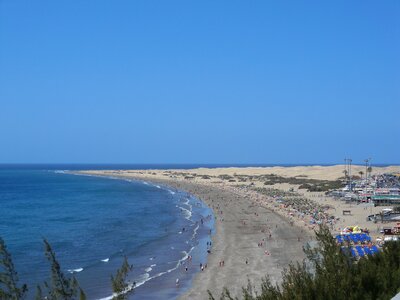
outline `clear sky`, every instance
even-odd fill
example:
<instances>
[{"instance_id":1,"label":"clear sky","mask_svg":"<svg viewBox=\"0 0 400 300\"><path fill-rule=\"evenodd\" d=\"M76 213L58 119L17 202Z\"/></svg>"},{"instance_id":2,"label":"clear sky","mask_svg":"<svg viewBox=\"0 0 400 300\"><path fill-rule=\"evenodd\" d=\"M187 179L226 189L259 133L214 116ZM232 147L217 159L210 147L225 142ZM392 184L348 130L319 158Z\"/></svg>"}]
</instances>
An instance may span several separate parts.
<instances>
[{"instance_id":1,"label":"clear sky","mask_svg":"<svg viewBox=\"0 0 400 300\"><path fill-rule=\"evenodd\" d=\"M379 163L400 163L400 0L372 1L265 1L187 1L134 1L130 0L54 1L0 0L0 163L55 163L59 162L98 163L342 163L345 156L359 162L368 157Z\"/></svg>"}]
</instances>

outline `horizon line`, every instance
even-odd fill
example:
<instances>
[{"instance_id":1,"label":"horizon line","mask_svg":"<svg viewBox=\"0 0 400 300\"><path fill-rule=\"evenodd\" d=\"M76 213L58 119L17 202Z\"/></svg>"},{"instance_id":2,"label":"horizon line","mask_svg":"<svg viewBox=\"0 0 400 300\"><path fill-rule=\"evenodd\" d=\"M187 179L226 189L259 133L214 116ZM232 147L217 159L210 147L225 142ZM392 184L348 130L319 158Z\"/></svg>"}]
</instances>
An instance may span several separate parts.
<instances>
[{"instance_id":1,"label":"horizon line","mask_svg":"<svg viewBox=\"0 0 400 300\"><path fill-rule=\"evenodd\" d=\"M334 162L332 163L278 163L195 163L191 162L179 163L169 163L171 162L163 163L140 163L118 162L98 162L94 163L90 162L0 162L0 165L197 165L201 166L206 165L237 166L278 166L282 165L305 166L322 165L320 166L346 165L343 163ZM400 163L383 163L380 162L376 163L371 163L371 165L392 165L396 166L400 165ZM365 166L365 163L354 163L351 165L355 166L360 165Z\"/></svg>"}]
</instances>

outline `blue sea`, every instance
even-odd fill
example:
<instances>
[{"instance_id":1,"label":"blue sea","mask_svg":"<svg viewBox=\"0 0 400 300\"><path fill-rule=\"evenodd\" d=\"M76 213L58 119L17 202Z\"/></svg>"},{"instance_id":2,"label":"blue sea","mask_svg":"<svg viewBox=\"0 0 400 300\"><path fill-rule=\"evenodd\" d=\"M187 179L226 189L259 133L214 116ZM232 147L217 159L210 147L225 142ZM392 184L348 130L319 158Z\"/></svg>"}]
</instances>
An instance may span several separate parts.
<instances>
[{"instance_id":1,"label":"blue sea","mask_svg":"<svg viewBox=\"0 0 400 300\"><path fill-rule=\"evenodd\" d=\"M27 283L29 287L29 299L33 297L37 284L49 279L50 269L43 252L43 239L46 238L52 246L65 274L75 275L89 299L103 299L112 295L110 277L121 265L124 255L133 265L133 270L129 277L130 282L136 281L136 287L132 297L136 299L175 299L189 288L200 264L206 262L207 246L213 227L212 211L195 197L184 192L169 187L141 181L79 175L72 174L69 170L86 169L102 169L106 166L60 165L2 165L0 169L0 235L5 241L10 251L21 282ZM174 281L178 278L182 284L177 288ZM192 263L187 261L188 254L193 257ZM133 168L144 168L141 164Z\"/></svg>"}]
</instances>

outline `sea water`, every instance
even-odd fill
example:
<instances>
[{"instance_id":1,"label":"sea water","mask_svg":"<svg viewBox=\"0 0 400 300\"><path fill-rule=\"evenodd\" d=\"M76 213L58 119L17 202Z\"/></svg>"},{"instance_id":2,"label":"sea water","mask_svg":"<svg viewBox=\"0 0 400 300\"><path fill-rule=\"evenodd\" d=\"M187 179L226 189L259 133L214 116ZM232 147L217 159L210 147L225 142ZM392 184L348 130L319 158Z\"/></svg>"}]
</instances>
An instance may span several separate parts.
<instances>
[{"instance_id":1,"label":"sea water","mask_svg":"<svg viewBox=\"0 0 400 300\"><path fill-rule=\"evenodd\" d=\"M2 167L0 171L0 235L5 241L11 254L21 282L29 284L29 298L33 297L36 285L49 280L50 268L44 255L43 238L47 239L52 246L65 274L76 277L89 299L103 299L112 295L110 276L116 272L125 256L134 267L128 279L137 284L133 296L137 299L175 299L189 288L191 282L199 268L199 263L206 263L206 248L213 226L210 209L201 201L185 192L149 182L122 179L77 175L66 171L43 169ZM193 261L187 262L188 255L193 256ZM178 288L175 283L177 278L181 280Z\"/></svg>"}]
</instances>

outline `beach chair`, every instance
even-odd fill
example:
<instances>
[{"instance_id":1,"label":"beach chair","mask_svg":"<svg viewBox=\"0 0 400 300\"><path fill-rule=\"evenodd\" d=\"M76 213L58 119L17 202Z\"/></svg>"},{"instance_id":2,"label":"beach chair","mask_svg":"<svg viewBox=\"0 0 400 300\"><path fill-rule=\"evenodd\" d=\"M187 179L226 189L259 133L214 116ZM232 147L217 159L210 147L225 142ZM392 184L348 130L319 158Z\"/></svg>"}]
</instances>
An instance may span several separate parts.
<instances>
[{"instance_id":1,"label":"beach chair","mask_svg":"<svg viewBox=\"0 0 400 300\"><path fill-rule=\"evenodd\" d=\"M355 247L359 256L362 257L365 255L365 254L361 246L360 247L359 245Z\"/></svg>"},{"instance_id":2,"label":"beach chair","mask_svg":"<svg viewBox=\"0 0 400 300\"><path fill-rule=\"evenodd\" d=\"M343 243L343 240L341 235L337 235L336 237L337 241L341 244Z\"/></svg>"},{"instance_id":3,"label":"beach chair","mask_svg":"<svg viewBox=\"0 0 400 300\"><path fill-rule=\"evenodd\" d=\"M364 233L360 233L362 234L359 234L359 238L360 242L365 242L366 240L366 235Z\"/></svg>"},{"instance_id":4,"label":"beach chair","mask_svg":"<svg viewBox=\"0 0 400 300\"><path fill-rule=\"evenodd\" d=\"M371 241L371 237L368 235L366 235L366 241L370 242Z\"/></svg>"},{"instance_id":5,"label":"beach chair","mask_svg":"<svg viewBox=\"0 0 400 300\"><path fill-rule=\"evenodd\" d=\"M365 247L363 248L365 253L368 255L372 255L374 253L367 247Z\"/></svg>"},{"instance_id":6,"label":"beach chair","mask_svg":"<svg viewBox=\"0 0 400 300\"><path fill-rule=\"evenodd\" d=\"M361 233L363 234L360 234L360 241L363 242L367 241L367 235L365 233Z\"/></svg>"},{"instance_id":7,"label":"beach chair","mask_svg":"<svg viewBox=\"0 0 400 300\"><path fill-rule=\"evenodd\" d=\"M354 242L354 239L353 234L349 234L351 235L348 235L348 240L352 242Z\"/></svg>"},{"instance_id":8,"label":"beach chair","mask_svg":"<svg viewBox=\"0 0 400 300\"><path fill-rule=\"evenodd\" d=\"M357 257L357 255L354 249L355 248L350 248L351 253L352 257L355 257L353 258Z\"/></svg>"},{"instance_id":9,"label":"beach chair","mask_svg":"<svg viewBox=\"0 0 400 300\"><path fill-rule=\"evenodd\" d=\"M356 243L360 240L359 239L357 234L353 234L352 233L351 238L354 243Z\"/></svg>"},{"instance_id":10,"label":"beach chair","mask_svg":"<svg viewBox=\"0 0 400 300\"><path fill-rule=\"evenodd\" d=\"M357 238L358 242L362 242L363 240L362 234L361 233L357 233Z\"/></svg>"}]
</instances>

